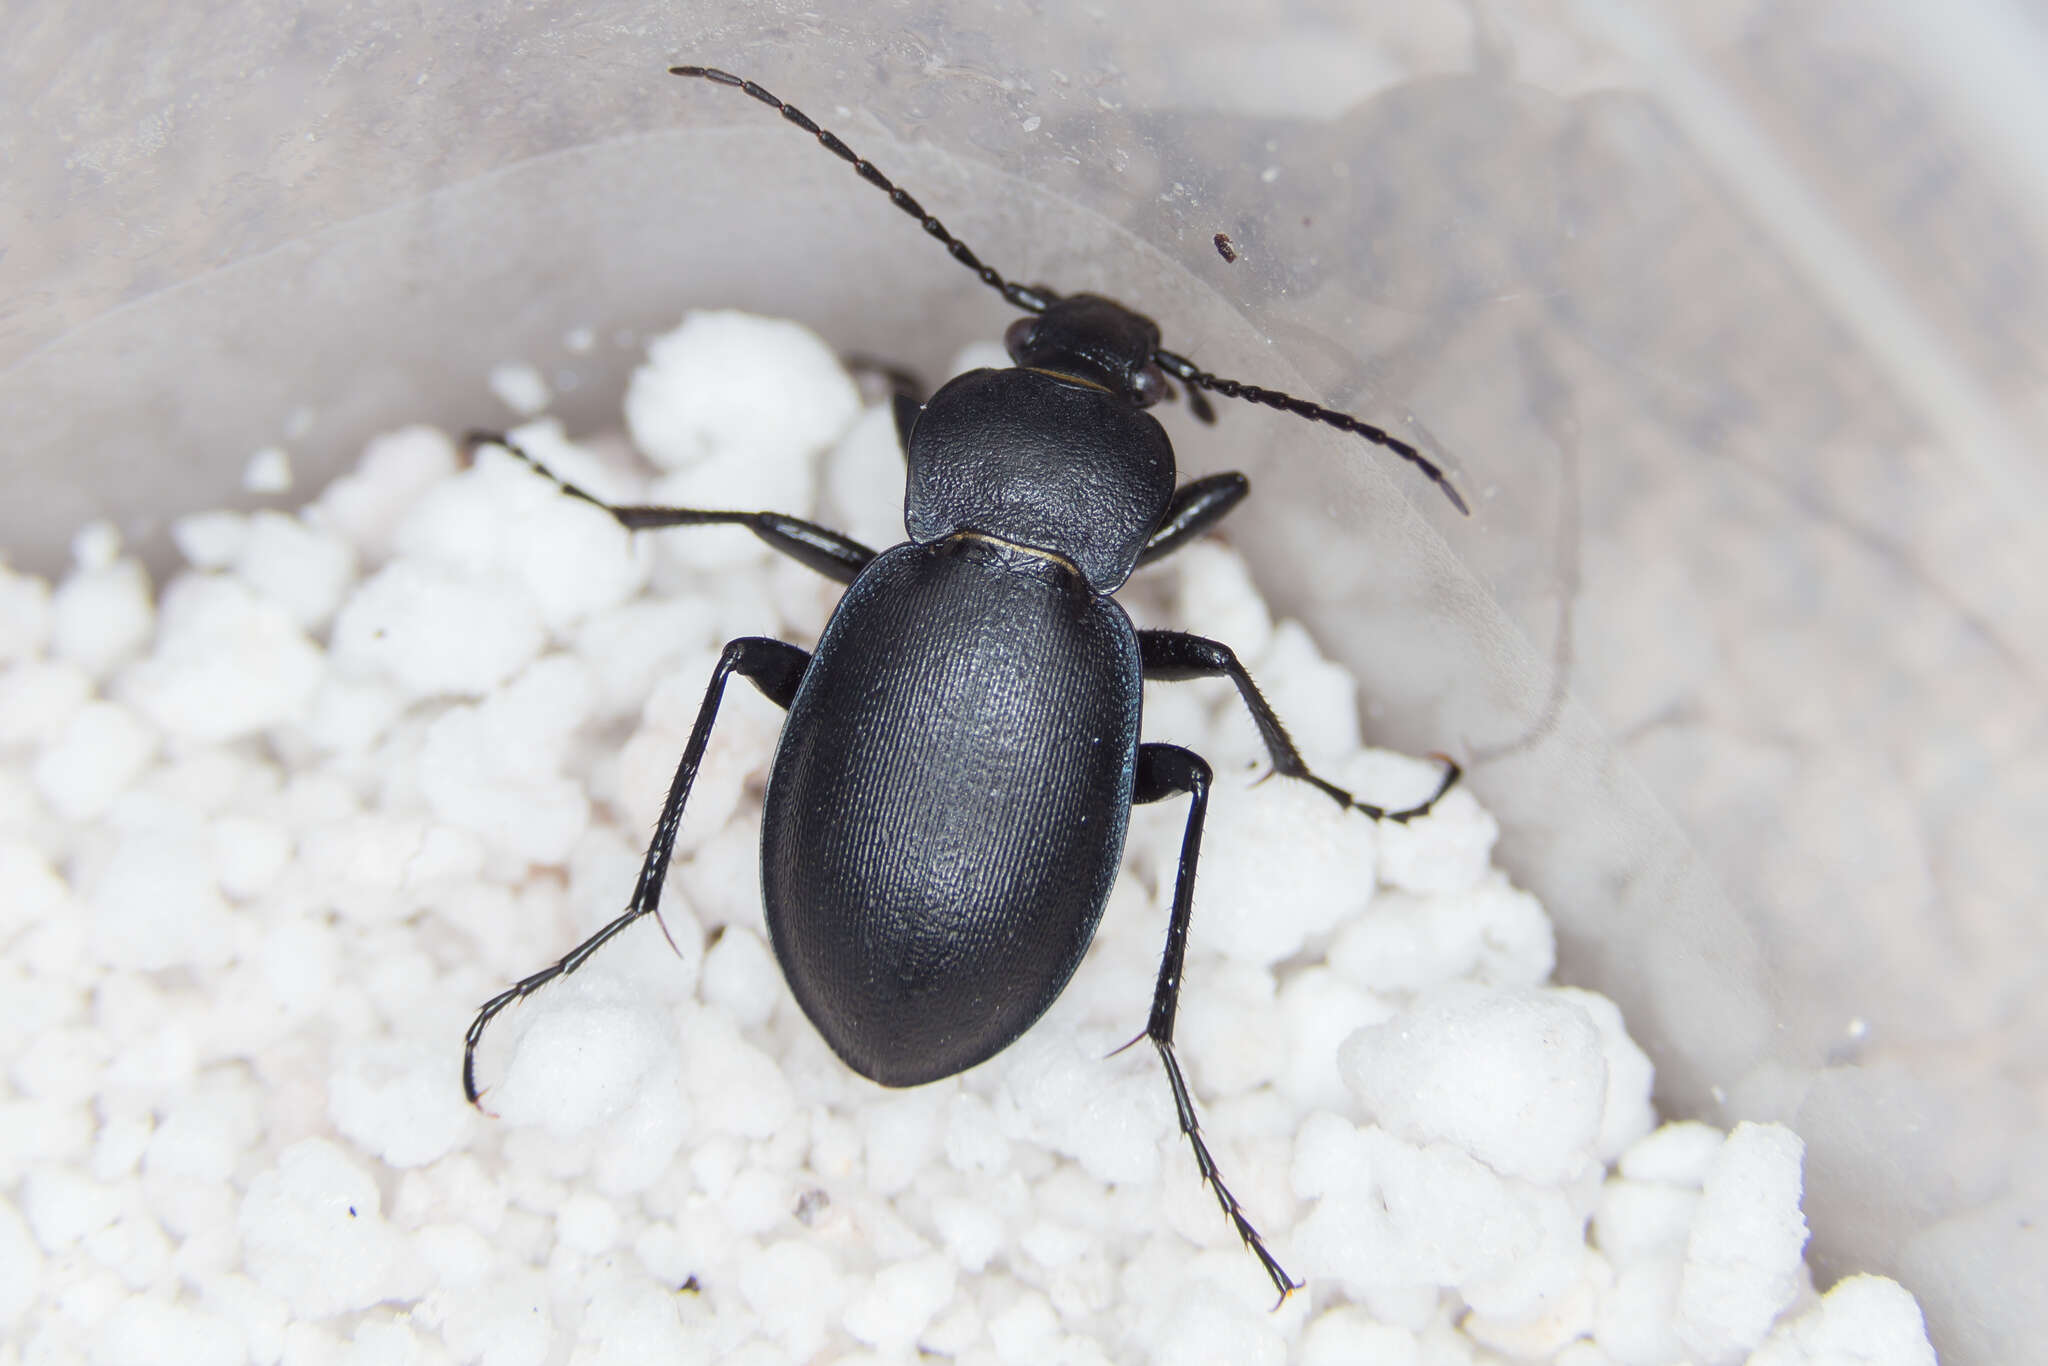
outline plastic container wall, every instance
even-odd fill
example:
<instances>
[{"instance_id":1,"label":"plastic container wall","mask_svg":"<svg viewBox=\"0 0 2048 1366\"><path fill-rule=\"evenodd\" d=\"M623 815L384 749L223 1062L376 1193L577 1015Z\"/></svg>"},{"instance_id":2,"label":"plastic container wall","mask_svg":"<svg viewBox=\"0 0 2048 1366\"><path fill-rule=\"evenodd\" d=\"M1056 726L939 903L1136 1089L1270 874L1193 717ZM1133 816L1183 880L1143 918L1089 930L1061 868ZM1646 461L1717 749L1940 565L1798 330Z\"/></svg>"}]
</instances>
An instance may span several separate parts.
<instances>
[{"instance_id":1,"label":"plastic container wall","mask_svg":"<svg viewBox=\"0 0 2048 1366\"><path fill-rule=\"evenodd\" d=\"M747 72L845 134L1007 275L1138 303L1205 368L1364 412L1441 456L1475 508L1464 520L1399 462L1326 430L1232 404L1213 433L1169 416L1185 469L1246 468L1260 493L1230 524L1272 590L1366 680L1376 738L1458 754L1507 831L1505 854L1560 922L1563 976L1613 995L1656 1060L1666 1109L1715 1121L1783 1118L1804 1136L1816 1270L1893 1273L1920 1296L1946 1361L2011 1362L2048 1335L2048 1098L2042 674L2048 666L2040 459L2047 304L2046 19L1988 0L1943 10L1818 0L1764 7L1563 0L1529 5L1035 7L764 5L708 22L673 7L592 3L564 13L510 7L70 6L9 37L1 107L0 406L9 428L0 537L13 564L58 572L73 529L106 515L164 564L170 517L234 500L250 452L281 444L313 486L387 425L429 416L453 428L502 420L481 376L508 358L541 365L572 428L611 413L642 338L693 305L737 306L804 318L839 347L924 368L1006 320L999 302L831 156L737 93L675 82L661 68L688 59Z\"/></svg>"}]
</instances>

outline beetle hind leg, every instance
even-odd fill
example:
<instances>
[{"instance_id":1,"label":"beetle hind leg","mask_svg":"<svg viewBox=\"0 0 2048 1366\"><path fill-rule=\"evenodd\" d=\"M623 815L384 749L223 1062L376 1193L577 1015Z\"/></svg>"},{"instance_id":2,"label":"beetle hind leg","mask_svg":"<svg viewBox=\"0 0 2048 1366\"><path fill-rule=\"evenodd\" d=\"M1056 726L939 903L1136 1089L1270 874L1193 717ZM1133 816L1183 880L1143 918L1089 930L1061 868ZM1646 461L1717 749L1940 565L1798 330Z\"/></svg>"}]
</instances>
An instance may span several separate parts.
<instances>
[{"instance_id":1,"label":"beetle hind leg","mask_svg":"<svg viewBox=\"0 0 2048 1366\"><path fill-rule=\"evenodd\" d=\"M1212 773L1206 761L1189 750L1173 745L1149 743L1139 747L1133 802L1141 805L1185 792L1192 799L1180 855L1166 945L1145 1034L1160 1055L1171 1087L1179 1126L1194 1150L1198 1172L1216 1196L1223 1213L1274 1284L1281 1301L1302 1283L1293 1280L1272 1254L1225 1183L1201 1133L1188 1086L1174 1052L1172 1038L1183 973L1196 868Z\"/></svg>"},{"instance_id":2,"label":"beetle hind leg","mask_svg":"<svg viewBox=\"0 0 2048 1366\"><path fill-rule=\"evenodd\" d=\"M475 1055L485 1030L499 1013L557 978L574 972L603 946L645 915L658 914L659 901L683 813L712 731L728 677L737 671L773 702L787 711L812 658L800 648L772 638L753 637L730 640L719 658L682 757L671 784L627 910L551 966L533 974L484 1003L466 1033L463 1072L464 1093L473 1105L481 1101L475 1075Z\"/></svg>"}]
</instances>

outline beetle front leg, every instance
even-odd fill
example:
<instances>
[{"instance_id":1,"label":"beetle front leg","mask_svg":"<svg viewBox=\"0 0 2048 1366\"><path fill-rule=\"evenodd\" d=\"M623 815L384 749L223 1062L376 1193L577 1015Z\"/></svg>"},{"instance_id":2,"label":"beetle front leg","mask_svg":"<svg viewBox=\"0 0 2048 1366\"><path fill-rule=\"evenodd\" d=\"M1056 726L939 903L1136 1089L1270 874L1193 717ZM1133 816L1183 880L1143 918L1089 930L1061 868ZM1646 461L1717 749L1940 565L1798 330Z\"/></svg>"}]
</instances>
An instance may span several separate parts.
<instances>
[{"instance_id":1,"label":"beetle front leg","mask_svg":"<svg viewBox=\"0 0 2048 1366\"><path fill-rule=\"evenodd\" d=\"M1181 485L1175 491L1166 512L1138 556L1135 566L1142 567L1177 550L1189 542L1207 533L1249 494L1249 482L1240 472L1225 472Z\"/></svg>"},{"instance_id":2,"label":"beetle front leg","mask_svg":"<svg viewBox=\"0 0 2048 1366\"><path fill-rule=\"evenodd\" d=\"M764 696L786 711L791 705L812 656L795 646L769 638L739 638L728 643L719 658L691 734L669 790L627 910L551 966L532 974L483 1005L466 1034L463 1073L464 1092L473 1105L481 1099L475 1079L475 1054L485 1029L500 1012L558 977L574 972L604 945L642 917L656 912L685 806L707 746L728 677L735 672L750 680Z\"/></svg>"},{"instance_id":3,"label":"beetle front leg","mask_svg":"<svg viewBox=\"0 0 2048 1366\"><path fill-rule=\"evenodd\" d=\"M777 551L838 582L850 584L875 556L875 551L836 531L805 520L773 512L742 512L609 504L559 476L505 435L474 431L466 437L469 449L492 444L510 453L556 485L565 494L602 509L629 531L700 525L743 525Z\"/></svg>"},{"instance_id":4,"label":"beetle front leg","mask_svg":"<svg viewBox=\"0 0 2048 1366\"><path fill-rule=\"evenodd\" d=\"M1312 783L1345 808L1357 810L1375 820L1390 820L1401 824L1427 814L1458 781L1463 771L1455 761L1440 755L1447 769L1435 792L1421 804L1393 811L1358 799L1348 791L1317 776L1308 767L1279 718L1228 645L1184 632L1145 629L1138 633L1143 676L1160 681L1179 681L1209 677L1228 677L1234 683L1251 716L1277 772Z\"/></svg>"},{"instance_id":5,"label":"beetle front leg","mask_svg":"<svg viewBox=\"0 0 2048 1366\"><path fill-rule=\"evenodd\" d=\"M1144 804L1182 793L1190 795L1191 804L1180 855L1167 940L1145 1034L1157 1050L1167 1073L1181 1130L1192 1145L1201 1178L1212 1188L1226 1217L1277 1288L1282 1301L1301 1284L1292 1280L1269 1250L1222 1179L1200 1131L1189 1089L1173 1051L1172 1039L1183 974L1195 876L1212 772L1206 761L1189 750L1168 744L1149 743L1139 746L1133 804Z\"/></svg>"}]
</instances>

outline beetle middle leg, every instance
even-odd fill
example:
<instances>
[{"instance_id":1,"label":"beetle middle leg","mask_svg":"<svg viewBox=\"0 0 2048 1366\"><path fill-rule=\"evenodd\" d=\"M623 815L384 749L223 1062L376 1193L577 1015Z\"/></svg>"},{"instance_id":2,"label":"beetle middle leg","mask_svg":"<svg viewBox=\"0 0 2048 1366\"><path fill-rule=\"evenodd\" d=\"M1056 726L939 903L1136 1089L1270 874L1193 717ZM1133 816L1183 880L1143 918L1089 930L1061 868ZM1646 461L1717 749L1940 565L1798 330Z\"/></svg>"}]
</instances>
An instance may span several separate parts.
<instances>
[{"instance_id":1,"label":"beetle middle leg","mask_svg":"<svg viewBox=\"0 0 2048 1366\"><path fill-rule=\"evenodd\" d=\"M739 512L636 505L612 505L560 477L506 435L474 431L466 438L470 448L492 444L510 453L556 485L565 494L604 510L629 531L700 525L744 525L766 544L812 569L843 584L849 584L876 555L872 549L836 531L802 519L771 512Z\"/></svg>"},{"instance_id":2,"label":"beetle middle leg","mask_svg":"<svg viewBox=\"0 0 2048 1366\"><path fill-rule=\"evenodd\" d=\"M748 678L765 697L787 711L812 658L806 650L765 636L731 640L721 653L687 744L671 784L627 910L551 966L533 974L490 1000L481 1009L466 1034L463 1073L464 1092L473 1105L481 1098L475 1079L475 1054L485 1029L500 1012L558 977L574 972L604 945L642 917L656 912L685 806L713 729L727 679L735 672Z\"/></svg>"},{"instance_id":3,"label":"beetle middle leg","mask_svg":"<svg viewBox=\"0 0 2048 1366\"><path fill-rule=\"evenodd\" d=\"M1301 1284L1292 1280L1271 1253L1225 1184L1202 1136L1188 1087L1173 1050L1172 1039L1182 981L1196 870L1212 772L1206 761L1189 750L1169 744L1145 743L1138 748L1133 804L1149 803L1182 793L1190 795L1191 803L1180 854L1167 939L1145 1035L1155 1047L1167 1072L1181 1131L1192 1144L1200 1177L1212 1188L1226 1217L1277 1288L1282 1300Z\"/></svg>"},{"instance_id":4,"label":"beetle middle leg","mask_svg":"<svg viewBox=\"0 0 2048 1366\"><path fill-rule=\"evenodd\" d=\"M1229 646L1211 639L1177 631L1143 629L1138 633L1143 675L1151 680L1178 681L1209 677L1228 677L1235 684L1278 773L1311 783L1347 809L1355 809L1374 819L1404 823L1427 814L1460 778L1462 770L1456 762L1440 755L1447 768L1436 790L1423 803L1393 811L1361 800L1350 792L1312 773L1273 709Z\"/></svg>"}]
</instances>

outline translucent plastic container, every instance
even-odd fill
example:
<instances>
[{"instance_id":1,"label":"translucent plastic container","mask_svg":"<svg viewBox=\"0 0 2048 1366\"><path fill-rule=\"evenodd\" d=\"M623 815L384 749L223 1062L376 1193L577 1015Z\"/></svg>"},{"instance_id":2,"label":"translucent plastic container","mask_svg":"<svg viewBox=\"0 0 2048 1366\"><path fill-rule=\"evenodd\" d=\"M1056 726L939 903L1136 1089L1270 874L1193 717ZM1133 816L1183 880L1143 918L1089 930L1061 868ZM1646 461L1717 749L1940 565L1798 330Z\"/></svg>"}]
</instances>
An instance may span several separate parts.
<instances>
[{"instance_id":1,"label":"translucent plastic container","mask_svg":"<svg viewBox=\"0 0 2048 1366\"><path fill-rule=\"evenodd\" d=\"M1675 1116L1783 1119L1803 1135L1817 1277L1874 1269L1916 1292L1945 1361L2016 1362L2048 1335L2048 982L2042 678L2048 669L2048 554L2029 532L2042 511L2043 336L2048 334L2048 102L2038 93L2048 24L1987 0L1922 19L1908 5L1748 7L1588 0L1562 5L1357 7L1181 6L742 10L712 22L641 5L310 14L298 7L71 6L9 44L0 112L8 225L0 268L0 404L9 431L0 538L13 565L57 573L79 523L109 516L160 565L176 513L237 500L249 455L279 445L310 489L387 425L428 416L453 429L503 420L480 376L505 359L539 365L572 429L611 412L642 338L697 305L802 317L842 349L932 371L961 341L998 334L1005 308L845 167L750 100L662 74L676 60L746 72L845 134L1006 275L1137 303L1205 368L1362 412L1439 455L1474 506L1463 519L1407 468L1339 434L1229 402L1211 433L1170 417L1184 470L1247 469L1259 491L1229 525L1269 588L1367 681L1369 733L1390 744L1454 752L1505 829L1504 856L1560 922L1562 976L1613 996L1658 1064L1660 1102Z\"/></svg>"}]
</instances>

